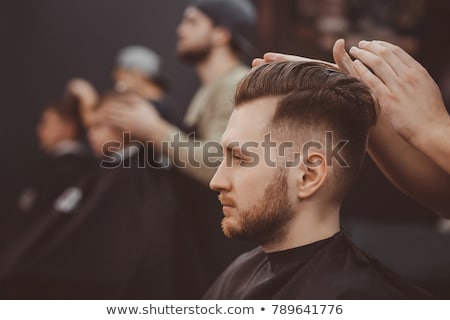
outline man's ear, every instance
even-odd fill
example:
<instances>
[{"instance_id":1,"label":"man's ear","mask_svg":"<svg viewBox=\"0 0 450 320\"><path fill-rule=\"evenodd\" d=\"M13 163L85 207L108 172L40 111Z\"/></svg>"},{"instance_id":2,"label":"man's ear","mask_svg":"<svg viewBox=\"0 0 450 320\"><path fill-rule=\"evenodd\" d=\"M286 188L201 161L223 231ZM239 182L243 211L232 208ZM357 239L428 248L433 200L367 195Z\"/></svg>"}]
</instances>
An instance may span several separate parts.
<instances>
[{"instance_id":1,"label":"man's ear","mask_svg":"<svg viewBox=\"0 0 450 320\"><path fill-rule=\"evenodd\" d=\"M225 28L220 26L216 26L214 29L213 38L213 43L219 46L221 46L228 45L231 41L232 36L231 35L230 31L229 31Z\"/></svg>"},{"instance_id":2,"label":"man's ear","mask_svg":"<svg viewBox=\"0 0 450 320\"><path fill-rule=\"evenodd\" d=\"M323 184L327 175L327 169L326 159L324 155L318 152L308 153L306 160L305 158L302 163L299 167L298 174L298 179L297 183L298 187L297 196L298 194L299 199L305 199L311 196L318 191Z\"/></svg>"}]
</instances>

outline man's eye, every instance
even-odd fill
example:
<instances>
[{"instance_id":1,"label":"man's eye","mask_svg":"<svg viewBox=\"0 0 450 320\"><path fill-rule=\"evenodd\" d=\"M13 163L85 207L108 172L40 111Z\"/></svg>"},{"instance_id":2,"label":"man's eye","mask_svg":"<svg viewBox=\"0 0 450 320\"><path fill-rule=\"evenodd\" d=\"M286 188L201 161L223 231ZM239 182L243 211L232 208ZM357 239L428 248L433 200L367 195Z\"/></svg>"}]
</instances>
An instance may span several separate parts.
<instances>
[{"instance_id":1,"label":"man's eye","mask_svg":"<svg viewBox=\"0 0 450 320\"><path fill-rule=\"evenodd\" d=\"M232 155L233 159L240 160L244 160L242 156L238 154L234 153Z\"/></svg>"},{"instance_id":2,"label":"man's eye","mask_svg":"<svg viewBox=\"0 0 450 320\"><path fill-rule=\"evenodd\" d=\"M226 157L220 157L215 160L219 163L217 164L222 164L224 162L225 158Z\"/></svg>"}]
</instances>

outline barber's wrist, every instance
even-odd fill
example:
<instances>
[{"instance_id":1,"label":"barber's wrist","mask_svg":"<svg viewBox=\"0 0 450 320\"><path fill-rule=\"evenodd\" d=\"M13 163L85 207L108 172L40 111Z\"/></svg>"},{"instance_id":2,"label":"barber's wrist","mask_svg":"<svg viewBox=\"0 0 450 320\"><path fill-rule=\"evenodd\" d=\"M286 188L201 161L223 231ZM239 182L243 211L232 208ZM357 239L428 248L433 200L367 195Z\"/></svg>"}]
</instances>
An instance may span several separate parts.
<instances>
[{"instance_id":1,"label":"barber's wrist","mask_svg":"<svg viewBox=\"0 0 450 320\"><path fill-rule=\"evenodd\" d=\"M442 119L439 124L435 126L435 130L434 137L435 138L437 143L439 143L439 141L444 141L449 139L450 137L450 115L445 118Z\"/></svg>"},{"instance_id":2,"label":"barber's wrist","mask_svg":"<svg viewBox=\"0 0 450 320\"><path fill-rule=\"evenodd\" d=\"M417 128L414 135L411 138L409 142L418 149L424 151L429 151L426 154L429 152L434 152L437 148L434 146L439 146L444 141L450 137L450 116L447 116L430 123L425 127L421 128Z\"/></svg>"},{"instance_id":3,"label":"barber's wrist","mask_svg":"<svg viewBox=\"0 0 450 320\"><path fill-rule=\"evenodd\" d=\"M149 139L159 143L163 141L170 141L173 134L179 131L179 129L163 119L159 119L159 121L155 121L155 122L148 126L147 132L147 136Z\"/></svg>"}]
</instances>

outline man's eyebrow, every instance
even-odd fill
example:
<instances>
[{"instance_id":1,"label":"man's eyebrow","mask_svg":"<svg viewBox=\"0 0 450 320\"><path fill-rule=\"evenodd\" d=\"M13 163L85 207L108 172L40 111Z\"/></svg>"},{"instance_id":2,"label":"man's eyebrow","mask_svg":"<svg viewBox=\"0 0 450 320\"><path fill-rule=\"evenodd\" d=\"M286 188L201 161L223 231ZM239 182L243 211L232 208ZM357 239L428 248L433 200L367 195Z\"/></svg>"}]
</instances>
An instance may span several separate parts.
<instances>
[{"instance_id":1,"label":"man's eyebrow","mask_svg":"<svg viewBox=\"0 0 450 320\"><path fill-rule=\"evenodd\" d=\"M227 152L230 152L232 154L236 155L236 154L240 156L245 156L245 155L242 150L240 146L238 145L228 145L226 149L227 149Z\"/></svg>"},{"instance_id":2,"label":"man's eyebrow","mask_svg":"<svg viewBox=\"0 0 450 320\"><path fill-rule=\"evenodd\" d=\"M228 143L226 142L222 142L220 145L222 152L225 150L225 151L230 152L235 152L242 153L241 150L240 145L235 142Z\"/></svg>"}]
</instances>

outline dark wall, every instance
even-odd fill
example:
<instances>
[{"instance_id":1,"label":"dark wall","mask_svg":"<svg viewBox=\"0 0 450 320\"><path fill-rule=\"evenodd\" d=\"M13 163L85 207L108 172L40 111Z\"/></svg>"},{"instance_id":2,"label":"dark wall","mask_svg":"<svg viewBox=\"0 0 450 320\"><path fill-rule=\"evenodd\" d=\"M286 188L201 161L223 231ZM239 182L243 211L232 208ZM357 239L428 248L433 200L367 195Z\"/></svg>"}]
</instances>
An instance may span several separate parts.
<instances>
[{"instance_id":1,"label":"dark wall","mask_svg":"<svg viewBox=\"0 0 450 320\"><path fill-rule=\"evenodd\" d=\"M3 103L0 111L3 155L0 165L0 200L3 204L1 214L9 214L17 191L34 169L33 164L40 155L36 147L35 128L41 111L45 103L59 98L62 94L65 82L72 77L82 77L91 81L97 89L104 92L110 85L110 68L116 52L123 46L135 44L145 45L153 49L163 57L164 70L172 84L172 94L179 103L181 109L184 109L196 86L196 79L192 68L180 64L175 57L176 28L188 0L159 1L155 0L133 0L129 1L111 0L79 0L75 1L59 0L20 1L14 2L2 11L2 62L2 89Z\"/></svg>"}]
</instances>

